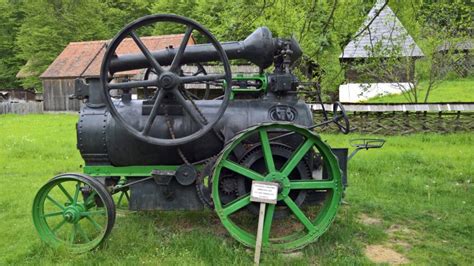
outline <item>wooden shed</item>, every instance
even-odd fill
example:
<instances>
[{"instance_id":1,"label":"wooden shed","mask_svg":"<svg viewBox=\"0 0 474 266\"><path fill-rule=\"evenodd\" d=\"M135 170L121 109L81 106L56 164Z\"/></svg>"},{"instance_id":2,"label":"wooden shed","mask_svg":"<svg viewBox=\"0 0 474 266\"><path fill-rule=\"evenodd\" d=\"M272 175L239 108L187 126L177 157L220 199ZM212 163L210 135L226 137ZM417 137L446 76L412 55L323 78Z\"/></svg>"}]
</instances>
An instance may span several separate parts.
<instances>
[{"instance_id":1,"label":"wooden shed","mask_svg":"<svg viewBox=\"0 0 474 266\"><path fill-rule=\"evenodd\" d=\"M52 63L41 76L44 91L43 98L45 111L78 111L80 107L80 101L73 99L69 99L70 95L74 94L74 79L81 78L100 77L100 68L105 51L107 41L103 40L101 41L71 42ZM141 39L149 50L159 50L171 46L178 47L183 37L183 34L170 35L143 37ZM117 54L140 53L139 49L131 39L126 38L117 49ZM139 70L123 72L119 75L124 78L130 78L142 72ZM193 38L190 38L190 43L194 43Z\"/></svg>"},{"instance_id":2,"label":"wooden shed","mask_svg":"<svg viewBox=\"0 0 474 266\"><path fill-rule=\"evenodd\" d=\"M370 11L365 21L356 35L357 37L350 41L344 49L339 58L341 63L345 69L345 76L346 84L341 85L339 89L339 100L346 102L353 102L384 94L398 92L393 84L407 83L412 82L414 75L415 60L425 55L421 50L388 5L384 5L385 2L379 0ZM381 59L381 61L394 58L401 61L398 67L390 68L391 73L385 76L377 75L372 75L365 70L361 65L368 64L372 58Z\"/></svg>"},{"instance_id":3,"label":"wooden shed","mask_svg":"<svg viewBox=\"0 0 474 266\"><path fill-rule=\"evenodd\" d=\"M449 57L449 63L439 67L443 67L442 72L446 73L451 70L461 77L466 77L474 74L474 39L469 39L464 41L454 42L446 41L440 45L437 49L437 56L443 58L447 53L452 53L452 57Z\"/></svg>"},{"instance_id":4,"label":"wooden shed","mask_svg":"<svg viewBox=\"0 0 474 266\"><path fill-rule=\"evenodd\" d=\"M33 90L17 89L13 89L9 90L4 90L0 91L0 101L9 101L14 102L23 101L21 102L30 101L35 101L36 99L36 94Z\"/></svg>"}]
</instances>

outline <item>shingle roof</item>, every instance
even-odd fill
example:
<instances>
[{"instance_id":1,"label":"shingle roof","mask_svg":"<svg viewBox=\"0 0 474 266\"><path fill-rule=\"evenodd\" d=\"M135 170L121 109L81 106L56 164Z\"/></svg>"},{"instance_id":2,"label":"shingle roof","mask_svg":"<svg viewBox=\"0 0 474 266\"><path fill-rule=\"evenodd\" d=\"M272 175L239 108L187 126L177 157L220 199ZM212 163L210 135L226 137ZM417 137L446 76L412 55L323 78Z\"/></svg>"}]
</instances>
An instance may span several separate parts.
<instances>
[{"instance_id":1,"label":"shingle roof","mask_svg":"<svg viewBox=\"0 0 474 266\"><path fill-rule=\"evenodd\" d=\"M102 41L71 42L52 63L40 77L43 78L65 78L88 77L96 77L100 75L100 68L105 51L107 41L101 40ZM141 38L146 47L150 50L158 50L163 49L169 46L178 47L184 34L176 34L174 35L168 35L144 37ZM132 39L126 38L119 46L116 52L118 55L132 53L140 53L140 51ZM119 75L134 75L140 73L140 70L133 70L119 73ZM194 44L194 39L190 38L188 44Z\"/></svg>"},{"instance_id":2,"label":"shingle roof","mask_svg":"<svg viewBox=\"0 0 474 266\"><path fill-rule=\"evenodd\" d=\"M370 11L367 18L358 32L365 30L355 39L354 39L345 47L343 52L340 56L340 58L366 58L372 56L373 54L370 48L372 45L381 44L383 50L388 51L386 50L396 49L398 55L402 57L423 57L424 55L413 39L388 5L380 12L379 16L375 18L371 25L366 29L366 27L383 6L384 2L379 0ZM389 57L390 52L376 56ZM397 51L399 47L401 51Z\"/></svg>"}]
</instances>

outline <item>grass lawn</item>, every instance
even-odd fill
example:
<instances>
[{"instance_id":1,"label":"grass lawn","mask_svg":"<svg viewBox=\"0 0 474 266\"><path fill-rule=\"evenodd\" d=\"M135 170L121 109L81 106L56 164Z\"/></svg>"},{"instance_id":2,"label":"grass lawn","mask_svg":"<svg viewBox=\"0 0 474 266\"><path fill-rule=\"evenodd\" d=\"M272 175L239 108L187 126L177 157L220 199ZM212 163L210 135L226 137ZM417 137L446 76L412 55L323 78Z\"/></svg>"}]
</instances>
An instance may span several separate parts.
<instances>
[{"instance_id":1,"label":"grass lawn","mask_svg":"<svg viewBox=\"0 0 474 266\"><path fill-rule=\"evenodd\" d=\"M294 264L347 265L372 263L365 254L373 255L374 250L386 248L414 264L451 264L474 265L474 195L472 185L474 174L474 133L443 135L435 134L387 137L387 143L383 149L360 152L349 164L349 187L346 194L346 204L342 206L335 221L330 228L318 241L302 250L302 256L286 256L264 252L262 259L263 264L281 265ZM222 265L239 264L252 265L253 253L228 236L213 211L195 212L147 212L133 213L119 212L110 238L105 245L94 251L79 255L51 249L41 242L34 228L31 216L31 206L35 194L42 185L55 175L65 172L80 172L79 165L83 163L75 145L75 115L1 115L0 120L0 233L0 265L29 263L34 264L135 264ZM349 139L361 136L323 135L333 147L345 147Z\"/></svg>"},{"instance_id":2,"label":"grass lawn","mask_svg":"<svg viewBox=\"0 0 474 266\"><path fill-rule=\"evenodd\" d=\"M470 77L472 78L468 78L453 80L446 80L441 83L431 91L428 100L430 102L474 102L474 78ZM390 95L382 97L374 98L367 101L367 102L372 103L401 103L408 102L404 95L398 94L400 95ZM423 102L426 94L426 89L427 85L428 85L426 81L421 81L419 87L420 85L419 98L419 102Z\"/></svg>"}]
</instances>

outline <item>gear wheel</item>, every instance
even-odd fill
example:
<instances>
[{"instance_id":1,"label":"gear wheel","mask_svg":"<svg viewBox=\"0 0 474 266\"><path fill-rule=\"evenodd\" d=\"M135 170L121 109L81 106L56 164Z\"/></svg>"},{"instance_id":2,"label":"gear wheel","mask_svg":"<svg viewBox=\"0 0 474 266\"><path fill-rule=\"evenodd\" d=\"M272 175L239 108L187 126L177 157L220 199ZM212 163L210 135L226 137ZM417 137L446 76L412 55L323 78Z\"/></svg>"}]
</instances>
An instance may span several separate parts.
<instances>
[{"instance_id":1,"label":"gear wheel","mask_svg":"<svg viewBox=\"0 0 474 266\"><path fill-rule=\"evenodd\" d=\"M240 164L255 171L262 173L266 172L266 168L263 157L263 152L260 145L253 148L253 149L246 153L240 161ZM272 153L277 167L280 167L292 156L294 149L281 143L272 143L271 146ZM300 163L292 174L291 179L311 179L312 177L310 155L305 157L304 163ZM238 196L242 196L250 192L251 184L247 178L238 178L237 185L237 192ZM290 195L298 206L302 205L306 197L306 191L301 190L294 194L290 194ZM275 214L275 218L283 218L289 214L288 210L285 208L277 208ZM258 215L259 209L258 205L252 203L247 209L254 214Z\"/></svg>"},{"instance_id":2,"label":"gear wheel","mask_svg":"<svg viewBox=\"0 0 474 266\"><path fill-rule=\"evenodd\" d=\"M217 156L214 156L210 158L204 163L204 166L200 172L199 171L198 177L196 181L196 190L199 198L205 206L206 206L211 209L214 209L214 206L211 195L212 181L210 177L212 173L213 167L216 160Z\"/></svg>"},{"instance_id":3,"label":"gear wheel","mask_svg":"<svg viewBox=\"0 0 474 266\"><path fill-rule=\"evenodd\" d=\"M228 178L224 178L219 185L220 189L223 193L227 195L231 195L237 192L237 180L233 177L226 177Z\"/></svg>"}]
</instances>

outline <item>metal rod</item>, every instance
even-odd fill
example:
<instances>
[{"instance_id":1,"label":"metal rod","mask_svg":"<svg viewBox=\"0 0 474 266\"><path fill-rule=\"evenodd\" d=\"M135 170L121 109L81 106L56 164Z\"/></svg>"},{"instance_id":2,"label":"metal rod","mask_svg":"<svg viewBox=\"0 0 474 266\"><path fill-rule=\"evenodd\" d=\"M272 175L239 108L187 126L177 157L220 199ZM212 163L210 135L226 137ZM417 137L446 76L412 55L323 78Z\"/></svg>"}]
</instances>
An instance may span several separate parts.
<instances>
[{"instance_id":1,"label":"metal rod","mask_svg":"<svg viewBox=\"0 0 474 266\"><path fill-rule=\"evenodd\" d=\"M306 128L309 130L311 130L317 127L325 125L336 121L333 119L331 120L325 121L321 123L308 127ZM281 138L295 134L295 132L291 132L281 135L277 136L269 139L269 141L273 141Z\"/></svg>"},{"instance_id":2,"label":"metal rod","mask_svg":"<svg viewBox=\"0 0 474 266\"><path fill-rule=\"evenodd\" d=\"M152 176L148 177L132 182L122 185L115 186L112 191L111 194L114 194L123 191L123 189L129 187L138 183L140 183L148 180L153 178L155 177Z\"/></svg>"},{"instance_id":3,"label":"metal rod","mask_svg":"<svg viewBox=\"0 0 474 266\"><path fill-rule=\"evenodd\" d=\"M352 157L353 158L360 150L365 149L362 147L358 147L360 148L356 148L348 157L348 161L350 161Z\"/></svg>"}]
</instances>

